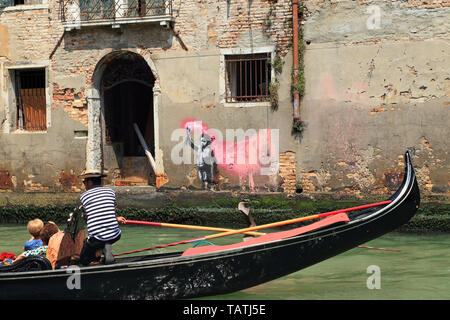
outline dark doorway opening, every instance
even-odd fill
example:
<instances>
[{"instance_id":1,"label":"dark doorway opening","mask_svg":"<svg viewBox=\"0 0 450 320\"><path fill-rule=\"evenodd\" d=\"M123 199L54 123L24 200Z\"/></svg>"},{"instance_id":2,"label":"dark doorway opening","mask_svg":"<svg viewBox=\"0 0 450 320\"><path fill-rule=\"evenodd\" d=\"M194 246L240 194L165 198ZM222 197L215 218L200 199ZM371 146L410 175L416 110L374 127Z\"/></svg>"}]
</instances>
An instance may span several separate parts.
<instances>
[{"instance_id":1,"label":"dark doorway opening","mask_svg":"<svg viewBox=\"0 0 450 320\"><path fill-rule=\"evenodd\" d=\"M105 91L104 98L105 105L106 135L106 139L107 143L123 143L123 157L134 157L145 156L145 152L140 143L132 124L136 123L141 131L152 154L154 155L153 94L150 88L143 84L131 81L127 81Z\"/></svg>"},{"instance_id":2,"label":"dark doorway opening","mask_svg":"<svg viewBox=\"0 0 450 320\"><path fill-rule=\"evenodd\" d=\"M131 185L147 183L154 184L154 173L147 160L144 149L139 140L133 124L137 124L143 136L152 155L155 156L154 143L153 93L154 77L146 61L140 56L131 52L127 52L113 59L105 69L102 80L102 87L104 106L105 132L105 143L113 147L120 171L118 178L119 182L125 185Z\"/></svg>"}]
</instances>

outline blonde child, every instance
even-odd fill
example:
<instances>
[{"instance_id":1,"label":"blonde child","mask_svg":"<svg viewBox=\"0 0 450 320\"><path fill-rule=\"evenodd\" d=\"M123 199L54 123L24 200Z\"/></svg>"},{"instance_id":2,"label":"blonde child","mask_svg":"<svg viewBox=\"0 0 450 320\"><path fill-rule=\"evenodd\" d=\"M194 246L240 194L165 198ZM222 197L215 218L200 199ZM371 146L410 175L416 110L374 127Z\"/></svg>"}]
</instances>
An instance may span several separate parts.
<instances>
[{"instance_id":1,"label":"blonde child","mask_svg":"<svg viewBox=\"0 0 450 320\"><path fill-rule=\"evenodd\" d=\"M40 233L44 225L43 221L40 219L35 219L30 221L29 221L27 225L27 229L32 236L29 240L25 242L24 250L26 251L35 249L43 245L43 241L41 240Z\"/></svg>"},{"instance_id":2,"label":"blonde child","mask_svg":"<svg viewBox=\"0 0 450 320\"><path fill-rule=\"evenodd\" d=\"M31 256L44 256L45 258L48 248L48 244L51 237L55 234L60 231L57 225L53 222L50 221L44 225L41 229L40 234L40 240L42 244L42 245L36 248L29 250L27 250L19 255L13 262L13 263L18 261L26 257Z\"/></svg>"}]
</instances>

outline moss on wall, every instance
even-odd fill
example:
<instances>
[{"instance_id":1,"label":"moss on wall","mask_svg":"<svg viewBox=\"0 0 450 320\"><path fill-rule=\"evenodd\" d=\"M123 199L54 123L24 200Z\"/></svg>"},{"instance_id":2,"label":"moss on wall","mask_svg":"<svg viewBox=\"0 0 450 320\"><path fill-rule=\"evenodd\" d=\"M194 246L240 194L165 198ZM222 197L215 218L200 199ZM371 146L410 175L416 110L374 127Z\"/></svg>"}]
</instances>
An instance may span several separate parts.
<instances>
[{"instance_id":1,"label":"moss on wall","mask_svg":"<svg viewBox=\"0 0 450 320\"><path fill-rule=\"evenodd\" d=\"M117 214L125 217L130 220L140 220L173 223L200 225L235 225L245 227L248 223L247 217L236 209L240 199L219 198L201 205L194 205L187 203L179 203L175 202L155 208L136 208L130 207L118 208ZM264 224L324 212L361 205L367 202L353 200L343 201L297 201L284 198L263 197L248 201L248 206L257 224ZM0 206L0 223L24 223L37 217L43 220L50 220L59 223L64 223L75 207L71 205L57 206L50 206L14 205L14 206ZM450 203L423 203L414 218L398 230L402 231L425 232L450 232ZM310 223L308 220L305 224Z\"/></svg>"}]
</instances>

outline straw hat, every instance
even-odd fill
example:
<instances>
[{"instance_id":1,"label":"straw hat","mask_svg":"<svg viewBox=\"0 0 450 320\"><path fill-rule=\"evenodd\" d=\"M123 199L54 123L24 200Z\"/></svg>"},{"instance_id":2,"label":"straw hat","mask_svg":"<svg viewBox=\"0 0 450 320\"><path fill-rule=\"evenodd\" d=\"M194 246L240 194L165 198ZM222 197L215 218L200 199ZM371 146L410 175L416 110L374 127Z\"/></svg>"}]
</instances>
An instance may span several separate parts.
<instances>
[{"instance_id":1,"label":"straw hat","mask_svg":"<svg viewBox=\"0 0 450 320\"><path fill-rule=\"evenodd\" d=\"M83 171L79 176L79 178L85 179L92 178L102 177L101 178L108 176L105 174L104 174L97 170L83 170Z\"/></svg>"}]
</instances>

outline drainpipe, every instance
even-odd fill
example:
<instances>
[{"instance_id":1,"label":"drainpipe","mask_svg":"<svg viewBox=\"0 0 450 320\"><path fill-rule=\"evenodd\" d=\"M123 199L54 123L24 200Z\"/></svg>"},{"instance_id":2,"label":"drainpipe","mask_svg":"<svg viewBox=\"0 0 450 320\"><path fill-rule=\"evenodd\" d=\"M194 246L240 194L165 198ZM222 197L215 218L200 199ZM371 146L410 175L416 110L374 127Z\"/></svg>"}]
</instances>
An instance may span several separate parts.
<instances>
[{"instance_id":1,"label":"drainpipe","mask_svg":"<svg viewBox=\"0 0 450 320\"><path fill-rule=\"evenodd\" d=\"M298 58L299 58L298 51L298 31L299 33L298 26L298 0L292 0L292 4L293 26L293 54L294 76L294 84L297 84L298 80L297 78L298 74L299 63ZM294 99L293 114L294 120L300 120L300 102L298 90L294 90Z\"/></svg>"}]
</instances>

